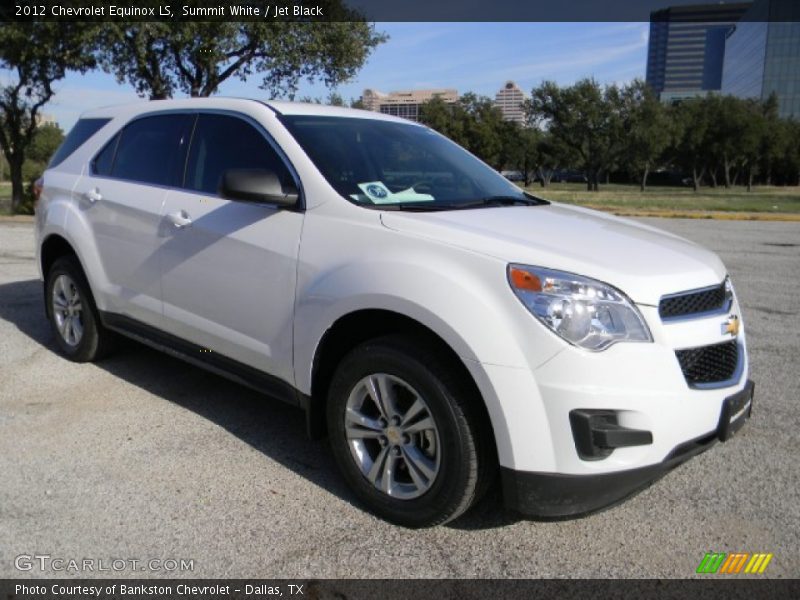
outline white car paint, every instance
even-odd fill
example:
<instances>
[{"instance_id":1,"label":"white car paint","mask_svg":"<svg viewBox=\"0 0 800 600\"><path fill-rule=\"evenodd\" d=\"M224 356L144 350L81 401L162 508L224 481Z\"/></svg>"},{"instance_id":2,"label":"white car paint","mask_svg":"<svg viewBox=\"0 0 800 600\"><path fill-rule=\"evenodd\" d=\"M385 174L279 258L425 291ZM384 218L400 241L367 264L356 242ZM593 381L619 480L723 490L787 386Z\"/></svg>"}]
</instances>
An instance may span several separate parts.
<instances>
[{"instance_id":1,"label":"white car paint","mask_svg":"<svg viewBox=\"0 0 800 600\"><path fill-rule=\"evenodd\" d=\"M278 378L305 394L310 394L314 355L326 331L340 318L360 309L383 309L405 314L435 332L457 353L477 383L491 419L501 466L517 470L569 474L597 474L657 464L682 443L715 430L723 400L746 385L747 363L730 386L707 390L689 389L676 359L674 350L726 341L719 328L728 314L673 322L661 321L656 308L661 296L721 283L726 268L712 252L686 240L631 221L557 203L538 207L503 207L433 213L384 212L357 207L336 193L274 113L315 114L401 121L378 113L311 105L231 99L196 99L143 103L91 111L83 117L109 117L112 121L44 178L44 190L36 221L39 242L54 234L64 237L78 253L100 310L121 313L239 361ZM91 177L85 165L131 117L165 110L230 111L258 122L284 153L295 170L306 202L305 213L244 204L168 188L155 189ZM636 303L654 337L652 343L618 343L601 352L590 352L568 344L535 319L508 288L507 264L520 263L567 271L596 279L620 289ZM620 411L620 424L653 431L653 444L617 449L605 460L583 461L576 452L568 415L574 408L612 408ZM195 223L187 231L163 226L165 217L183 210ZM92 203L84 195L97 188L103 199ZM735 297L729 313L742 315ZM738 339L744 351L745 335L740 331Z\"/></svg>"}]
</instances>

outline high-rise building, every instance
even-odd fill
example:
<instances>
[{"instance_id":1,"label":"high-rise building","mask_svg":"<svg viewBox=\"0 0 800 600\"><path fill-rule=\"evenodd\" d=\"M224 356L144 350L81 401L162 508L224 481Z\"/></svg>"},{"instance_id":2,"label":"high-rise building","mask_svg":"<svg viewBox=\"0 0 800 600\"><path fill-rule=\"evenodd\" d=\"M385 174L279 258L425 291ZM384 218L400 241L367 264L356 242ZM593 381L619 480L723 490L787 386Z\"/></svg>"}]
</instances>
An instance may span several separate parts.
<instances>
[{"instance_id":1,"label":"high-rise building","mask_svg":"<svg viewBox=\"0 0 800 600\"><path fill-rule=\"evenodd\" d=\"M361 97L361 101L366 109L407 119L418 122L421 105L434 98L440 98L446 103L455 103L458 99L458 92L454 89L439 89L396 91L385 93L371 89L365 89Z\"/></svg>"},{"instance_id":2,"label":"high-rise building","mask_svg":"<svg viewBox=\"0 0 800 600\"><path fill-rule=\"evenodd\" d=\"M495 104L501 111L505 120L519 123L521 125L525 125L524 103L526 96L522 89L520 89L514 81L507 81L501 90L496 93L495 100Z\"/></svg>"},{"instance_id":3,"label":"high-rise building","mask_svg":"<svg viewBox=\"0 0 800 600\"><path fill-rule=\"evenodd\" d=\"M721 89L726 36L736 22L751 7L751 3L721 3L687 6L675 6L652 12L650 16L650 31L646 80L655 92L680 93L703 92Z\"/></svg>"},{"instance_id":4,"label":"high-rise building","mask_svg":"<svg viewBox=\"0 0 800 600\"><path fill-rule=\"evenodd\" d=\"M764 100L774 93L777 97L780 117L800 117L800 4L795 0L757 0L749 11L727 36L722 81L722 92L744 98L756 98Z\"/></svg>"}]
</instances>

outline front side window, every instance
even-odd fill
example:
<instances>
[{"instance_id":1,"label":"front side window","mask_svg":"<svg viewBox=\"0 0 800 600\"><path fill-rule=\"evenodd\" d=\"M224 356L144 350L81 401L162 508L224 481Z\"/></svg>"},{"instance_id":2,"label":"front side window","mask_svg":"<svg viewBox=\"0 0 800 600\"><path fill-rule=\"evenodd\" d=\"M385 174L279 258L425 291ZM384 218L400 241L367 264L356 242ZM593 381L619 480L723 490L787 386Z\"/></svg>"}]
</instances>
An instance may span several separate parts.
<instances>
[{"instance_id":1,"label":"front side window","mask_svg":"<svg viewBox=\"0 0 800 600\"><path fill-rule=\"evenodd\" d=\"M347 200L360 205L373 208L440 210L509 204L538 204L544 202L526 194L491 168L445 137L428 128L413 124L360 118L325 117L306 115L282 115L281 120L333 188Z\"/></svg>"},{"instance_id":2,"label":"front side window","mask_svg":"<svg viewBox=\"0 0 800 600\"><path fill-rule=\"evenodd\" d=\"M148 116L134 121L125 127L118 142L110 175L115 178L149 184L169 186L179 184L182 173L182 142L188 135L189 127L195 115L178 114Z\"/></svg>"},{"instance_id":3,"label":"front side window","mask_svg":"<svg viewBox=\"0 0 800 600\"><path fill-rule=\"evenodd\" d=\"M224 115L201 114L198 119L192 139L187 165L184 187L190 190L212 194L216 194L225 171L229 169L259 169L268 170L276 174L284 187L291 183L291 178L280 157L260 132L253 126L240 118Z\"/></svg>"}]
</instances>

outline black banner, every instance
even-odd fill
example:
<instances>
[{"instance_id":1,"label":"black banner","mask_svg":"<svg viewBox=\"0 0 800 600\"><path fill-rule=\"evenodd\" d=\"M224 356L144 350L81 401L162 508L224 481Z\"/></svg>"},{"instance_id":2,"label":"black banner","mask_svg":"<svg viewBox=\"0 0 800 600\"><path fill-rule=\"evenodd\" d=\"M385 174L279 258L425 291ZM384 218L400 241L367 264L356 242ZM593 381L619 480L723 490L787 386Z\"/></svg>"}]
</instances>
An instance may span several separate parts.
<instances>
[{"instance_id":1,"label":"black banner","mask_svg":"<svg viewBox=\"0 0 800 600\"><path fill-rule=\"evenodd\" d=\"M186 580L164 579L132 580L97 579L27 580L0 580L0 597L4 600L155 600L163 598L184 598L188 600L264 600L278 598L297 600L403 600L448 599L459 600L482 599L501 600L546 598L586 600L646 598L654 600L696 598L706 600L800 598L800 581L741 578L723 578L713 575L701 580L451 580L324 580L302 579L250 580L242 579L220 580Z\"/></svg>"},{"instance_id":2,"label":"black banner","mask_svg":"<svg viewBox=\"0 0 800 600\"><path fill-rule=\"evenodd\" d=\"M646 22L651 19L651 13L669 8L674 16L677 10L680 20L691 22L743 20L786 22L800 21L800 3L793 0L758 0L758 10L749 10L752 3L731 1L717 2L690 0L441 0L434 2L426 0L125 0L4 0L0 13L0 21L19 20L79 20L136 22L151 21L349 21L360 17L369 21L426 22L611 22L615 21ZM726 12L736 15L732 20Z\"/></svg>"}]
</instances>

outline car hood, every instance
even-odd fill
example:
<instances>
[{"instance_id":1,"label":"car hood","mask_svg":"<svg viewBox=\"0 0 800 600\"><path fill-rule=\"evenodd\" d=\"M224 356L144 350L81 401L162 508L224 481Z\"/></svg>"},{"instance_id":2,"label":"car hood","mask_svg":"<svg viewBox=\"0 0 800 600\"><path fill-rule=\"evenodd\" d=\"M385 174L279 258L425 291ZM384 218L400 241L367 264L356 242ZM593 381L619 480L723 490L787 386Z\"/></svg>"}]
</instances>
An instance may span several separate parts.
<instances>
[{"instance_id":1,"label":"car hood","mask_svg":"<svg viewBox=\"0 0 800 600\"><path fill-rule=\"evenodd\" d=\"M426 238L510 262L527 264L566 271L598 279L619 288L639 304L657 305L662 295L719 284L725 276L725 267L714 253L690 241L643 224L587 209L554 203L549 205L487 208L418 213L404 212L382 212L380 221L389 229Z\"/></svg>"}]
</instances>

